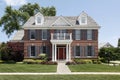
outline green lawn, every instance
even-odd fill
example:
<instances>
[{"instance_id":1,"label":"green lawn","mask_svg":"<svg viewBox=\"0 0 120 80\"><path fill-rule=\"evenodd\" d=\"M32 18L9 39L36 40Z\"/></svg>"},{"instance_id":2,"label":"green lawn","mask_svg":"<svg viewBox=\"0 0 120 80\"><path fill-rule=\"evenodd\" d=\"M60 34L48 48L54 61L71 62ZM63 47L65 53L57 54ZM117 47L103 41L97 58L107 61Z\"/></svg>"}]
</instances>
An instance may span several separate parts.
<instances>
[{"instance_id":1,"label":"green lawn","mask_svg":"<svg viewBox=\"0 0 120 80\"><path fill-rule=\"evenodd\" d=\"M118 75L49 75L45 76L41 75L43 76L37 75L33 75L35 76L6 76L8 77L4 76L0 76L0 80L120 80L120 76Z\"/></svg>"},{"instance_id":2,"label":"green lawn","mask_svg":"<svg viewBox=\"0 0 120 80\"><path fill-rule=\"evenodd\" d=\"M47 65L33 64L0 64L0 72L56 72L57 65Z\"/></svg>"},{"instance_id":3,"label":"green lawn","mask_svg":"<svg viewBox=\"0 0 120 80\"><path fill-rule=\"evenodd\" d=\"M120 66L111 66L100 64L81 64L77 65L69 65L70 70L73 72L120 72Z\"/></svg>"}]
</instances>

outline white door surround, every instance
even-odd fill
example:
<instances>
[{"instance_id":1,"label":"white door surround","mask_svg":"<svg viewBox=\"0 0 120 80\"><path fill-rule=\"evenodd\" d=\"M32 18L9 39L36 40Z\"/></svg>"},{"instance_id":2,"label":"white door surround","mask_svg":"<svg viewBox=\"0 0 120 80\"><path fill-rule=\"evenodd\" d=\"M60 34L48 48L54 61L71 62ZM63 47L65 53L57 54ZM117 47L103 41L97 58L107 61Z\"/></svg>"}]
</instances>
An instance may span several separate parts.
<instances>
[{"instance_id":1,"label":"white door surround","mask_svg":"<svg viewBox=\"0 0 120 80\"><path fill-rule=\"evenodd\" d=\"M52 61L54 62L58 61L57 58L57 54L58 56L57 51L57 45L59 44L53 43L52 44ZM71 61L71 44L70 43L68 44L63 44L66 45L66 59L64 60L69 61Z\"/></svg>"}]
</instances>

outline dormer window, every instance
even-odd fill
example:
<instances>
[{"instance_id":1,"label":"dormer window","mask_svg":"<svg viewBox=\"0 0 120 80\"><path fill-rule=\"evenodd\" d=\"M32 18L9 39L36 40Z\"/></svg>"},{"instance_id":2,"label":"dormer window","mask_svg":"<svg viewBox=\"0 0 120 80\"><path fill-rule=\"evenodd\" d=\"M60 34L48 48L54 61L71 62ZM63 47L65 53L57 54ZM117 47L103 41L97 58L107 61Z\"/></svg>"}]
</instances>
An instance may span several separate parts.
<instances>
[{"instance_id":1,"label":"dormer window","mask_svg":"<svg viewBox=\"0 0 120 80\"><path fill-rule=\"evenodd\" d=\"M37 17L37 23L40 24L41 24L41 17Z\"/></svg>"},{"instance_id":2,"label":"dormer window","mask_svg":"<svg viewBox=\"0 0 120 80\"><path fill-rule=\"evenodd\" d=\"M84 17L81 17L79 22L81 26L82 25L86 25L87 23L87 17L83 16Z\"/></svg>"},{"instance_id":3,"label":"dormer window","mask_svg":"<svg viewBox=\"0 0 120 80\"><path fill-rule=\"evenodd\" d=\"M37 13L35 16L35 25L42 25L44 22L44 17L41 13Z\"/></svg>"},{"instance_id":4,"label":"dormer window","mask_svg":"<svg viewBox=\"0 0 120 80\"><path fill-rule=\"evenodd\" d=\"M78 20L78 25L87 25L87 21L88 15L83 11L78 17L77 22Z\"/></svg>"}]
</instances>

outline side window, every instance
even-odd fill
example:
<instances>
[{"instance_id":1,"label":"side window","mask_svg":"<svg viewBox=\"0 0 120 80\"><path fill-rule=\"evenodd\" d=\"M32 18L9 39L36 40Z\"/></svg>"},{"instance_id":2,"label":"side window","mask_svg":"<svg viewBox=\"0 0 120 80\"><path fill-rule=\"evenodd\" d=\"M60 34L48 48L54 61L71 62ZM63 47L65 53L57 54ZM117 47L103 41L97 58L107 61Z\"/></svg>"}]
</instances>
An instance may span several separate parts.
<instances>
[{"instance_id":1,"label":"side window","mask_svg":"<svg viewBox=\"0 0 120 80\"><path fill-rule=\"evenodd\" d=\"M78 58L83 54L83 52L82 48L83 50L82 46L74 46L74 55L77 59Z\"/></svg>"},{"instance_id":2,"label":"side window","mask_svg":"<svg viewBox=\"0 0 120 80\"><path fill-rule=\"evenodd\" d=\"M75 38L76 40L80 40L81 38L81 31L79 30L75 30Z\"/></svg>"},{"instance_id":3,"label":"side window","mask_svg":"<svg viewBox=\"0 0 120 80\"><path fill-rule=\"evenodd\" d=\"M87 30L87 40L92 40L92 30Z\"/></svg>"},{"instance_id":4,"label":"side window","mask_svg":"<svg viewBox=\"0 0 120 80\"><path fill-rule=\"evenodd\" d=\"M42 30L42 40L47 40L47 30Z\"/></svg>"},{"instance_id":5,"label":"side window","mask_svg":"<svg viewBox=\"0 0 120 80\"><path fill-rule=\"evenodd\" d=\"M87 46L87 56L94 56L94 55L95 49L94 51L94 46Z\"/></svg>"},{"instance_id":6,"label":"side window","mask_svg":"<svg viewBox=\"0 0 120 80\"><path fill-rule=\"evenodd\" d=\"M35 30L30 30L30 39L35 39Z\"/></svg>"}]
</instances>

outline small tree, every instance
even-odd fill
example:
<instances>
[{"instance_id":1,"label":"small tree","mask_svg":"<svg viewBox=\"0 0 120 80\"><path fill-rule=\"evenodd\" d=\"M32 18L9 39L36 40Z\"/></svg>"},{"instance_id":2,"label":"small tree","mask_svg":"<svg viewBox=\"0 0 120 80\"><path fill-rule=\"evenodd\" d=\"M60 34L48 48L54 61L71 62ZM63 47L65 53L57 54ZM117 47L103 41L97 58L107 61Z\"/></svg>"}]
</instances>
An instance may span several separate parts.
<instances>
[{"instance_id":1,"label":"small tree","mask_svg":"<svg viewBox=\"0 0 120 80\"><path fill-rule=\"evenodd\" d=\"M118 48L120 48L120 37L118 40Z\"/></svg>"},{"instance_id":2,"label":"small tree","mask_svg":"<svg viewBox=\"0 0 120 80\"><path fill-rule=\"evenodd\" d=\"M45 53L41 53L40 55L39 53L39 57L42 61L43 60L47 61L48 57Z\"/></svg>"},{"instance_id":3,"label":"small tree","mask_svg":"<svg viewBox=\"0 0 120 80\"><path fill-rule=\"evenodd\" d=\"M114 59L114 54L113 56L114 51L114 48L101 48L99 54L100 58L102 58L102 62L108 62L109 64L109 61Z\"/></svg>"}]
</instances>

